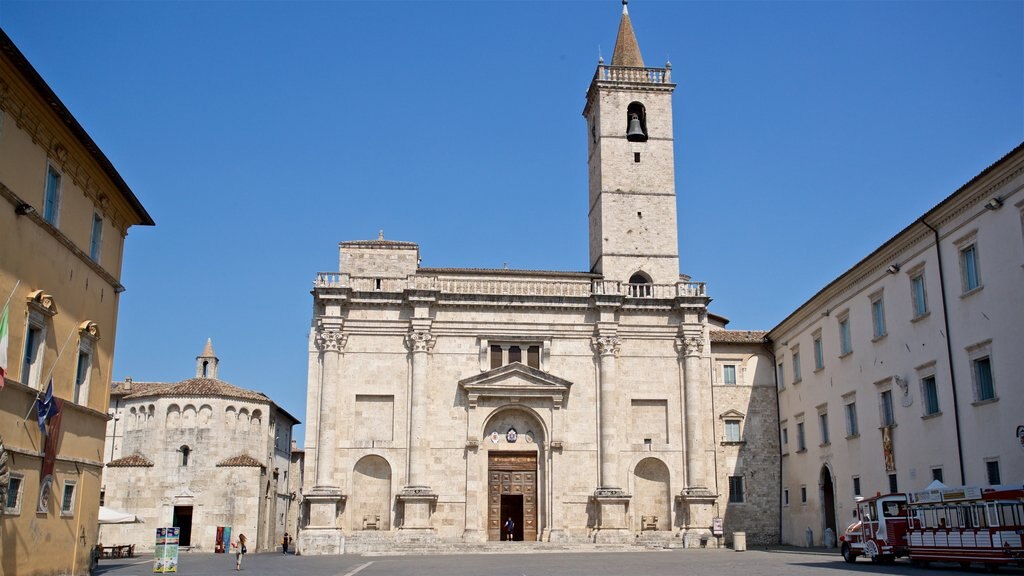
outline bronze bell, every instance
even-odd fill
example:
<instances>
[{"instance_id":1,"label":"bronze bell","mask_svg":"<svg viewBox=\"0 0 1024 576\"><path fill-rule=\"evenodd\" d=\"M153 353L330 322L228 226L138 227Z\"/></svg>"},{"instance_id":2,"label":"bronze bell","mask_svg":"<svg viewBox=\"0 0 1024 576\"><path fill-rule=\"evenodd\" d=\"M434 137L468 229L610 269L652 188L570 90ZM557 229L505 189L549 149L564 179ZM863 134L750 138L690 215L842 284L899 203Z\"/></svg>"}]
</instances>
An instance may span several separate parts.
<instances>
[{"instance_id":1,"label":"bronze bell","mask_svg":"<svg viewBox=\"0 0 1024 576\"><path fill-rule=\"evenodd\" d=\"M637 114L631 114L631 118L629 124L627 134L627 140L633 142L641 142L647 140L647 136L643 131Z\"/></svg>"}]
</instances>

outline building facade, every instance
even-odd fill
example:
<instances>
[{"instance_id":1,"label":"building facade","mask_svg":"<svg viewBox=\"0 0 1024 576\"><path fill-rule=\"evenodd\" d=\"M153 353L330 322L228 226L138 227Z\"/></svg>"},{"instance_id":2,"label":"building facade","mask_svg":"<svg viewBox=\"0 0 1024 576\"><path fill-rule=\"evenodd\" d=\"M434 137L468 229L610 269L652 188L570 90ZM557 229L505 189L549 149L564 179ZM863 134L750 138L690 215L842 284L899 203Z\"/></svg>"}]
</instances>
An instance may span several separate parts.
<instances>
[{"instance_id":1,"label":"building facade","mask_svg":"<svg viewBox=\"0 0 1024 576\"><path fill-rule=\"evenodd\" d=\"M8 307L8 347L0 352L8 361L0 386L0 506L0 573L25 575L86 574L96 540L105 423L119 300L124 287L120 282L124 239L130 226L153 225L152 219L116 170L11 40L0 30L0 312ZM36 423L36 395L44 394L50 381L61 412L48 422L49 443Z\"/></svg>"},{"instance_id":2,"label":"building facade","mask_svg":"<svg viewBox=\"0 0 1024 576\"><path fill-rule=\"evenodd\" d=\"M1024 481L1023 422L1024 391L1018 384L1024 361L1019 351L1024 327L1024 145L996 162L820 291L770 332L776 358L782 451L783 542L802 545L823 543L825 530L841 531L849 524L855 497L922 490L935 479L951 485L1019 484Z\"/></svg>"},{"instance_id":3,"label":"building facade","mask_svg":"<svg viewBox=\"0 0 1024 576\"><path fill-rule=\"evenodd\" d=\"M671 67L646 68L624 5L612 63L598 65L584 107L589 173L590 269L585 272L435 268L420 267L418 244L383 239L341 242L338 272L320 273L315 280L309 354L304 515L298 550L303 554L355 552L409 537L474 542L497 540L510 517L515 539L563 542L660 542L691 546L719 546L718 532L747 531L755 542L778 540L778 479L757 471L765 460L777 471L777 424L771 356L761 333L727 332L724 320L709 315L706 286L679 273L673 148ZM713 369L730 373L717 386Z\"/></svg>"},{"instance_id":4,"label":"building facade","mask_svg":"<svg viewBox=\"0 0 1024 576\"><path fill-rule=\"evenodd\" d=\"M135 382L130 379L112 384L110 405L113 415L107 426L107 458L102 487L105 506L137 515L142 524L103 525L99 536L104 545L136 545L136 550L153 550L157 527L181 527L180 545L198 551L214 551L226 541L221 528L231 528L231 534L245 533L254 552L272 550L283 537L296 485L290 478L292 428L298 421L262 393L240 388L218 379L219 361L209 341L201 355L196 358L196 377L174 383Z\"/></svg>"}]
</instances>

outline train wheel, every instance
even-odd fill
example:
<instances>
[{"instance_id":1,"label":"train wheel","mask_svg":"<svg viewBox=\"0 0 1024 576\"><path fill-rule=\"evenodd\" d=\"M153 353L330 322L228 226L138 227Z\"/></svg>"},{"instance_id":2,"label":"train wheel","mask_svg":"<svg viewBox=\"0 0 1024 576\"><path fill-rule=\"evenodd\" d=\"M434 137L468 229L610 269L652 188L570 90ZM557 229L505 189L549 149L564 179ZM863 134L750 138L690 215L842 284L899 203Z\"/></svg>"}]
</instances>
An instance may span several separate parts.
<instances>
[{"instance_id":1,"label":"train wheel","mask_svg":"<svg viewBox=\"0 0 1024 576\"><path fill-rule=\"evenodd\" d=\"M841 550L842 556L845 562L850 563L854 563L857 558L857 554L853 553L852 549L848 543L843 543Z\"/></svg>"}]
</instances>

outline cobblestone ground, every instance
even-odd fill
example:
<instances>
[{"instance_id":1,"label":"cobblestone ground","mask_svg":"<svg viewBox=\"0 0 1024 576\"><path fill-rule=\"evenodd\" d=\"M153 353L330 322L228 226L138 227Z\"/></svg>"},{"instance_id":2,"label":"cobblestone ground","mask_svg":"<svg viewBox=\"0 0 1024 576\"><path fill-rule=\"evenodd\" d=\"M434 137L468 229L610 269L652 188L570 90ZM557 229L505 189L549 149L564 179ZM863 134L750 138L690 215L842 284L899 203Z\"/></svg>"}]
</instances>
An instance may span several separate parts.
<instances>
[{"instance_id":1,"label":"cobblestone ground","mask_svg":"<svg viewBox=\"0 0 1024 576\"><path fill-rule=\"evenodd\" d=\"M764 575L807 576L839 576L873 574L928 576L944 576L987 573L980 566L965 571L955 564L937 564L927 569L914 567L904 560L888 566L876 566L864 560L851 565L844 563L837 552L794 548L753 549L742 553L729 550L687 550L639 552L541 553L523 547L514 553L463 555L363 556L356 555L307 557L267 553L246 555L240 574L252 576L578 576L755 576ZM185 576L209 576L235 573L233 555L181 554L178 574ZM152 574L152 556L133 559L102 561L96 573L106 576L139 576ZM1024 575L1024 568L1012 567L999 570L1002 574Z\"/></svg>"}]
</instances>

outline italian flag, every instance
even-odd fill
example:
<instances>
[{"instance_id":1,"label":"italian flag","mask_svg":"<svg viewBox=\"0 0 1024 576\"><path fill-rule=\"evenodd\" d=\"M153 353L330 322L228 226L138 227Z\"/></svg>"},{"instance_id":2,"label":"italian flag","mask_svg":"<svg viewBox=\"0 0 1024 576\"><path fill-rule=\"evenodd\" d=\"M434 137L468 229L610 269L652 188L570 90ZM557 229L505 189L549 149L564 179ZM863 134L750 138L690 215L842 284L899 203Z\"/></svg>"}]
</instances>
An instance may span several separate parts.
<instances>
[{"instance_id":1,"label":"italian flag","mask_svg":"<svg viewBox=\"0 0 1024 576\"><path fill-rule=\"evenodd\" d=\"M7 353L9 342L8 309L9 306L5 305L0 320L0 389L4 388L4 379L8 371L8 358Z\"/></svg>"}]
</instances>

